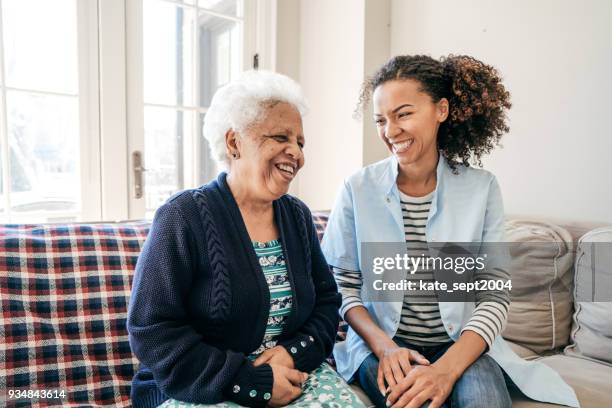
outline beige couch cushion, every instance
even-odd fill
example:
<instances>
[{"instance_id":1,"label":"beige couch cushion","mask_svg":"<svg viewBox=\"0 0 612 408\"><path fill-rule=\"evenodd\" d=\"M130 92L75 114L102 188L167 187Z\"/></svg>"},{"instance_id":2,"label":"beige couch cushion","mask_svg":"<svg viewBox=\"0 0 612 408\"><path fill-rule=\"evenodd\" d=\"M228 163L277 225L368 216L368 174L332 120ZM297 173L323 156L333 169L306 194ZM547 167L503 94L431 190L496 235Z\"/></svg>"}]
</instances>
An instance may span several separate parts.
<instances>
[{"instance_id":1,"label":"beige couch cushion","mask_svg":"<svg viewBox=\"0 0 612 408\"><path fill-rule=\"evenodd\" d=\"M576 312L573 317L573 324L571 336L571 343L565 350L565 354L572 354L607 362L612 366L612 236L612 227L604 227L592 231L586 234L579 240L575 268L575 285L574 292Z\"/></svg>"},{"instance_id":2,"label":"beige couch cushion","mask_svg":"<svg viewBox=\"0 0 612 408\"><path fill-rule=\"evenodd\" d=\"M566 230L553 224L541 222L515 220L506 222L506 232L507 240L512 243L510 247L511 255L510 271L512 282L511 302L507 325L503 333L503 337L538 353L542 353L563 347L568 343L571 321L571 316L573 312L572 297L570 292L572 276L571 272L574 259L572 237Z\"/></svg>"},{"instance_id":3,"label":"beige couch cushion","mask_svg":"<svg viewBox=\"0 0 612 408\"><path fill-rule=\"evenodd\" d=\"M532 350L519 344L515 343L511 341L507 340L506 342L515 353L520 357L526 360L531 360L536 359L541 357L541 356Z\"/></svg>"},{"instance_id":4,"label":"beige couch cushion","mask_svg":"<svg viewBox=\"0 0 612 408\"><path fill-rule=\"evenodd\" d=\"M572 386L578 397L581 408L599 408L612 406L612 367L583 359L568 356L558 355L553 355L539 360L557 371L568 384ZM513 408L562 407L558 405L541 403L530 400L520 393L517 389L513 388L511 394L513 401Z\"/></svg>"}]
</instances>

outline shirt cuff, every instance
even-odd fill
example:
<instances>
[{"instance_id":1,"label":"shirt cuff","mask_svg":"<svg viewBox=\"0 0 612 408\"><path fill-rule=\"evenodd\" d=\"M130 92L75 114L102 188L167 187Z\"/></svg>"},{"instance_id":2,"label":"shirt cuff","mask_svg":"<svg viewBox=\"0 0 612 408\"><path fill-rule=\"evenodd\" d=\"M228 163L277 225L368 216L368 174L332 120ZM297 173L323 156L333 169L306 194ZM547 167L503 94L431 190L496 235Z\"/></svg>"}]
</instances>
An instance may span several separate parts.
<instances>
[{"instance_id":1,"label":"shirt cuff","mask_svg":"<svg viewBox=\"0 0 612 408\"><path fill-rule=\"evenodd\" d=\"M485 342L487 346L487 348L485 351L491 350L490 349L494 340L488 332L480 327L475 325L471 325L467 324L461 331L461 335L462 334L466 331L472 331L482 337L482 338Z\"/></svg>"},{"instance_id":2,"label":"shirt cuff","mask_svg":"<svg viewBox=\"0 0 612 408\"><path fill-rule=\"evenodd\" d=\"M350 299L342 304L339 311L340 315L343 320L346 320L345 316L348 311L353 308L359 306L365 307L365 306L361 300L357 298L352 298L354 299Z\"/></svg>"},{"instance_id":3,"label":"shirt cuff","mask_svg":"<svg viewBox=\"0 0 612 408\"><path fill-rule=\"evenodd\" d=\"M256 367L249 361L245 362L224 393L228 399L240 405L251 407L265 407L269 402L272 396L273 380L273 374L271 366L266 363Z\"/></svg>"},{"instance_id":4,"label":"shirt cuff","mask_svg":"<svg viewBox=\"0 0 612 408\"><path fill-rule=\"evenodd\" d=\"M311 370L314 363L316 368L321 362L317 360L321 358L315 344L315 340L311 335L299 334L298 336L283 342L277 343L285 348L294 361L294 365L297 370L308 372Z\"/></svg>"}]
</instances>

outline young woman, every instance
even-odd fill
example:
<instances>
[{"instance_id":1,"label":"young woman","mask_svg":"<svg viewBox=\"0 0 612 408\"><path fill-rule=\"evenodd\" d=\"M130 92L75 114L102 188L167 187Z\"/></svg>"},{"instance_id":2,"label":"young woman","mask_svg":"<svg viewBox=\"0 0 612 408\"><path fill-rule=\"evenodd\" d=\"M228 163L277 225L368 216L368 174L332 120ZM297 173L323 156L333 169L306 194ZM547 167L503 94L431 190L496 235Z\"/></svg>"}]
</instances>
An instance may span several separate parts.
<instances>
[{"instance_id":1,"label":"young woman","mask_svg":"<svg viewBox=\"0 0 612 408\"><path fill-rule=\"evenodd\" d=\"M506 112L510 107L509 95L494 68L468 56L451 56L438 60L425 56L399 56L393 58L365 83L360 103L373 102L378 135L393 156L360 170L345 181L330 217L322 245L327 261L332 266L343 297L341 314L350 326L346 341L335 346L334 352L339 372L348 382L357 377L361 385L377 406L410 407L450 405L454 407L509 407L511 402L504 376L504 371L525 395L537 400L579 406L574 392L553 370L541 364L521 360L499 336L507 318L509 299L507 291L480 292L473 303L444 302L414 303L406 295L403 302L374 302L362 297L362 289L372 285L374 274L361 271L361 244L369 242L405 242L426 248L430 242L503 242L504 212L499 186L492 173L469 166L470 160L479 164L481 157L492 150L507 130ZM433 270L420 269L412 278L433 279Z\"/></svg>"}]
</instances>

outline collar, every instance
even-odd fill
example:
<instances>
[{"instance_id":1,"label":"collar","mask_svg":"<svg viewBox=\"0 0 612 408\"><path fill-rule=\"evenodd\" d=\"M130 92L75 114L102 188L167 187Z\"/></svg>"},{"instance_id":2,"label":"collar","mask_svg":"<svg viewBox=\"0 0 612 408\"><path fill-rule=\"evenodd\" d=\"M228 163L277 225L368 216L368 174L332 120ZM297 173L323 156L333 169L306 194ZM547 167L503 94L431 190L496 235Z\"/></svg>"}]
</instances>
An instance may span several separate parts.
<instances>
[{"instance_id":1,"label":"collar","mask_svg":"<svg viewBox=\"0 0 612 408\"><path fill-rule=\"evenodd\" d=\"M386 167L381 176L379 184L383 190L382 192L388 204L393 203L399 203L400 199L399 192L397 185L397 177L399 173L399 165L395 156L392 156L387 159ZM439 158L436 170L436 186L432 200L429 216L430 220L437 212L438 203L441 199L441 192L445 177L451 170L446 158L439 151ZM398 219L397 221L403 225L403 221ZM401 215L400 213L395 215Z\"/></svg>"},{"instance_id":2,"label":"collar","mask_svg":"<svg viewBox=\"0 0 612 408\"><path fill-rule=\"evenodd\" d=\"M385 169L382 173L380 179L380 186L383 188L385 196L390 197L395 196L399 197L399 191L397 187L397 179L399 172L399 164L396 157L392 154L386 161ZM439 158L436 170L436 187L434 195L437 194L440 185L443 181L445 174L450 171L450 167L447 162L446 158L439 151Z\"/></svg>"}]
</instances>

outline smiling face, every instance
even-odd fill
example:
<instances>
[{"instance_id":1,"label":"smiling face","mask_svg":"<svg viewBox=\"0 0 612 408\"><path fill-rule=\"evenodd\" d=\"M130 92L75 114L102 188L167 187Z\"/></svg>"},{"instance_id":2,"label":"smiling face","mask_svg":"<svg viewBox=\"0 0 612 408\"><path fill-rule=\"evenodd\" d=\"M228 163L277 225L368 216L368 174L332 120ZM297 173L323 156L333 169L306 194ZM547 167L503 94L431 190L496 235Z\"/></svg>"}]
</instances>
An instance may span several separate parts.
<instances>
[{"instance_id":1,"label":"smiling face","mask_svg":"<svg viewBox=\"0 0 612 408\"><path fill-rule=\"evenodd\" d=\"M388 148L396 157L401 167L408 165L421 163L428 160L437 160L437 134L440 124L448 117L448 102L444 97L435 104L430 96L422 90L421 82L409 79L404 80L394 80L385 82L376 88L373 93L374 113L378 134Z\"/></svg>"},{"instance_id":2,"label":"smiling face","mask_svg":"<svg viewBox=\"0 0 612 408\"><path fill-rule=\"evenodd\" d=\"M230 156L236 152L240 157L236 160L232 160L231 171L237 175L236 180L240 180L243 187L248 191L251 196L263 201L273 201L287 193L290 183L304 164L304 156L303 152L304 142L301 114L291 105L284 102L276 102L267 104L261 119L247 128L239 137L237 133L227 136L227 143Z\"/></svg>"}]
</instances>

